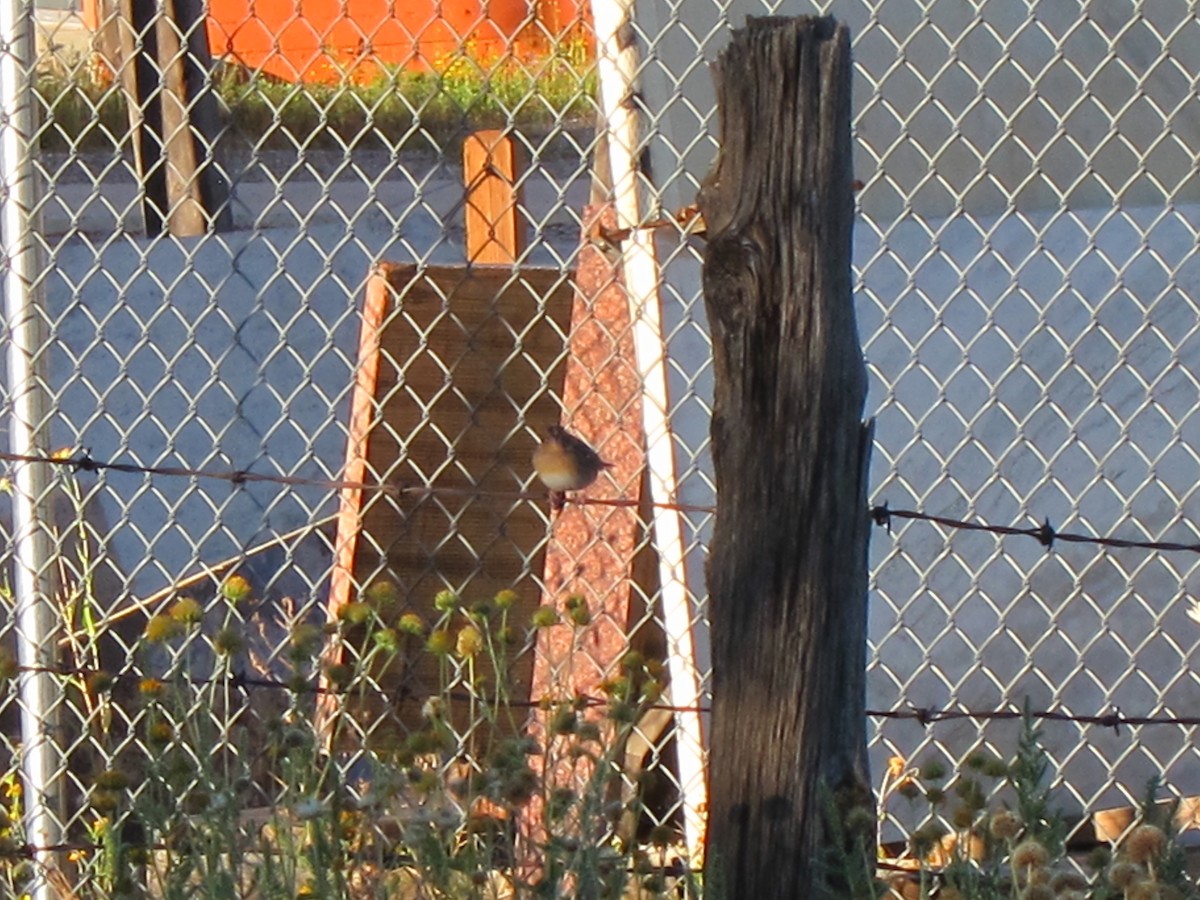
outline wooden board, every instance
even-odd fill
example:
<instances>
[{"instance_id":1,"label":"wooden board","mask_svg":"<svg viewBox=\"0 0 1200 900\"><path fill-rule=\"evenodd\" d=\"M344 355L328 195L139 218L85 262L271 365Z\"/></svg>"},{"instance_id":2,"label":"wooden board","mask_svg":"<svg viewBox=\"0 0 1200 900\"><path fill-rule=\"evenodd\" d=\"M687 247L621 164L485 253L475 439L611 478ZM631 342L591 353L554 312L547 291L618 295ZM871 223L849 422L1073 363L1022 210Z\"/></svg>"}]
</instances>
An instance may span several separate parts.
<instances>
[{"instance_id":1,"label":"wooden board","mask_svg":"<svg viewBox=\"0 0 1200 900\"><path fill-rule=\"evenodd\" d=\"M482 268L420 268L382 263L367 290L357 379L353 393L345 477L348 481L434 489L425 495L349 489L343 492L330 601L330 616L372 583L387 579L400 587L401 607L434 621L433 597L446 586L458 591L467 603L491 599L500 589L515 589L520 597L513 620L525 624L539 603L546 533L546 504L519 497L531 474L530 457L538 435L559 418L573 290L569 276L557 270L524 269L520 273ZM416 709L434 687L431 668L414 659L402 676ZM528 691L530 660L514 660L514 678Z\"/></svg>"},{"instance_id":2,"label":"wooden board","mask_svg":"<svg viewBox=\"0 0 1200 900\"><path fill-rule=\"evenodd\" d=\"M463 146L463 165L466 188L464 204L467 261L473 264L511 265L520 260L526 249L526 230L523 218L523 181L521 177L526 168L520 145L500 130L476 131L466 137Z\"/></svg>"}]
</instances>

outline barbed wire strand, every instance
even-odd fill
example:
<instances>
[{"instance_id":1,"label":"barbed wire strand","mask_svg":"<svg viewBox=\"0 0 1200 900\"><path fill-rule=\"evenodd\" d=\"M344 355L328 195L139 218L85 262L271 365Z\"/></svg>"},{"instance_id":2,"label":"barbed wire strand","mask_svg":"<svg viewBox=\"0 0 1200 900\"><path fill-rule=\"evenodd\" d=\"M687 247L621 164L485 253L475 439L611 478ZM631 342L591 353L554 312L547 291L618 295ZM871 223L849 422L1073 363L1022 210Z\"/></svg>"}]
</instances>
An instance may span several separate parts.
<instances>
[{"instance_id":1,"label":"barbed wire strand","mask_svg":"<svg viewBox=\"0 0 1200 900\"><path fill-rule=\"evenodd\" d=\"M352 491L374 492L398 498L409 497L421 498L438 496L479 497L483 496L535 501L547 499L546 491L501 491L470 488L396 484L306 477L254 472L244 469L225 470L192 468L181 466L152 466L95 459L85 452L69 456L22 454L0 451L0 461L26 464L41 463L82 472L106 471L130 474L217 480L239 486L250 483L267 483L301 487L315 487L333 492ZM567 504L619 507L638 507L643 501L626 498L590 498L576 496L567 497ZM710 514L715 512L715 506L670 502L655 502L652 507L674 511Z\"/></svg>"},{"instance_id":2,"label":"barbed wire strand","mask_svg":"<svg viewBox=\"0 0 1200 900\"><path fill-rule=\"evenodd\" d=\"M226 675L211 677L189 675L185 678L169 675L160 680L165 684L180 681L192 685L223 685L235 689L266 689L325 695L339 695L361 692L365 686L358 682L341 687L327 687L304 678L283 680L258 674L235 672ZM1133 727L1163 725L1200 728L1200 716L1148 715L1128 715L1118 709L1096 714L1083 714L1047 709L1027 713L1032 719L1100 726L1118 731L1123 726ZM866 709L869 718L912 720L926 727L939 722L965 719L982 721L1019 720L1027 714L1022 710L1013 708L982 710L909 706L890 709ZM471 702L493 705L500 699L473 692L452 690L437 694L420 695L408 688L389 690L374 683L366 687L369 692L393 703L443 697L454 702ZM513 707L550 709L575 704L581 708L597 708L613 703L614 699L581 694L562 694L524 700L505 698L503 702ZM66 678L109 675L111 685L119 681L134 680L139 682L151 677L135 673L110 674L104 670L85 667L47 667L11 666L8 672L50 674ZM644 709L684 713L712 713L711 705L681 706L659 703L638 703Z\"/></svg>"},{"instance_id":3,"label":"barbed wire strand","mask_svg":"<svg viewBox=\"0 0 1200 900\"><path fill-rule=\"evenodd\" d=\"M1200 553L1200 542L1185 542L1140 540L1088 535L1056 531L1047 518L1041 525L1024 527L995 525L902 509L891 509L886 503L871 508L871 515L874 523L890 531L891 520L895 518L928 522L957 530L985 532L1003 536L1023 536L1035 539L1049 551L1056 542L1064 542L1095 545L1112 548L1133 548L1157 551Z\"/></svg>"},{"instance_id":4,"label":"barbed wire strand","mask_svg":"<svg viewBox=\"0 0 1200 900\"><path fill-rule=\"evenodd\" d=\"M171 466L151 466L94 459L86 450L72 455L32 455L0 452L0 460L19 463L43 463L85 472L112 471L121 473L220 480L236 485L260 483L316 487L338 492L352 490L376 492L396 497L479 496L506 497L513 500L543 500L547 495L537 491L499 491L419 485L409 485L316 478L252 472L245 469L218 470ZM906 509L893 509L886 503L871 507L868 513L876 525L890 531L893 519L923 521L956 530L991 533L1000 536L1020 536L1035 539L1049 551L1056 542L1087 544L1111 548L1200 553L1200 542L1140 540L1057 531L1047 519L1037 526L1007 526L960 519ZM568 498L569 504L637 508L644 501L627 498L576 497ZM650 507L675 511L708 514L716 513L716 506L673 502L653 502Z\"/></svg>"}]
</instances>

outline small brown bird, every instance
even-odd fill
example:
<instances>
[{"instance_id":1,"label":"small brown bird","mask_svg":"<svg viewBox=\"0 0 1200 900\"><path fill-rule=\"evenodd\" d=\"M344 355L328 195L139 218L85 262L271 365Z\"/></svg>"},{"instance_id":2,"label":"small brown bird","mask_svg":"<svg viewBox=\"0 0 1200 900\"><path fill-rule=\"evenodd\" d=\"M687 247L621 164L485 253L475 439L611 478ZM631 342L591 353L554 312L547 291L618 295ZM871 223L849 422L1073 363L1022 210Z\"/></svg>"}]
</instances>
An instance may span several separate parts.
<instances>
[{"instance_id":1,"label":"small brown bird","mask_svg":"<svg viewBox=\"0 0 1200 900\"><path fill-rule=\"evenodd\" d=\"M534 451L532 461L538 477L551 490L551 507L559 511L565 503L565 492L582 490L594 482L603 469L612 467L611 463L604 461L593 448L581 439L570 434L560 426L551 426L548 430L548 436Z\"/></svg>"}]
</instances>

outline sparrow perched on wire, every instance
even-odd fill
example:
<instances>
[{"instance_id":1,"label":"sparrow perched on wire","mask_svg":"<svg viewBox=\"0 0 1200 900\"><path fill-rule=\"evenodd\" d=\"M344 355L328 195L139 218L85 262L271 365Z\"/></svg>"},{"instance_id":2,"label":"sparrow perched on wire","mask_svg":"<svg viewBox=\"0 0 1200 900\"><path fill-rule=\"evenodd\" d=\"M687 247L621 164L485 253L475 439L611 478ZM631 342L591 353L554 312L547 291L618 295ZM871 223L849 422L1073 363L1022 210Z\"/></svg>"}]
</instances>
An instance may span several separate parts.
<instances>
[{"instance_id":1,"label":"sparrow perched on wire","mask_svg":"<svg viewBox=\"0 0 1200 900\"><path fill-rule=\"evenodd\" d=\"M560 426L550 426L546 437L534 451L532 459L535 470L539 478L550 490L552 510L561 510L565 503L566 492L582 490L594 482L604 468L611 468L613 464L603 460L593 448L581 439L570 434Z\"/></svg>"}]
</instances>

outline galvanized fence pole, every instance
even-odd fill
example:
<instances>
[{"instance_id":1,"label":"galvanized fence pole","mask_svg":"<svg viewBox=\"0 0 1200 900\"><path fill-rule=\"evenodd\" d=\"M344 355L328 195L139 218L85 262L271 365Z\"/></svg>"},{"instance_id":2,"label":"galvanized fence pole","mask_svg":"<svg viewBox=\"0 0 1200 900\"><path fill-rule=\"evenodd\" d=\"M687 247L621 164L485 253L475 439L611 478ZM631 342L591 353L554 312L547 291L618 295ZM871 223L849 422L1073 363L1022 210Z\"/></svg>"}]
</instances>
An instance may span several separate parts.
<instances>
[{"instance_id":1,"label":"galvanized fence pole","mask_svg":"<svg viewBox=\"0 0 1200 900\"><path fill-rule=\"evenodd\" d=\"M31 154L35 122L33 103L34 52L32 3L25 0L3 0L0 4L0 107L4 119L0 134L0 171L4 190L0 196L0 236L5 264L3 283L9 393L9 448L14 454L35 455L44 452L48 415L45 372L46 337L33 286L39 277L37 245L33 239L34 177ZM49 512L49 467L46 463L30 462L13 466L13 532L14 570L12 574L19 662L22 668L19 684L26 841L35 848L49 848L61 842L60 796L62 768L54 723L60 697L54 678L46 670L55 664L54 618L51 606L51 538L46 528ZM34 900L48 900L55 895L46 880L44 866L53 865L53 850L35 850L34 858L40 865L30 891Z\"/></svg>"}]
</instances>

